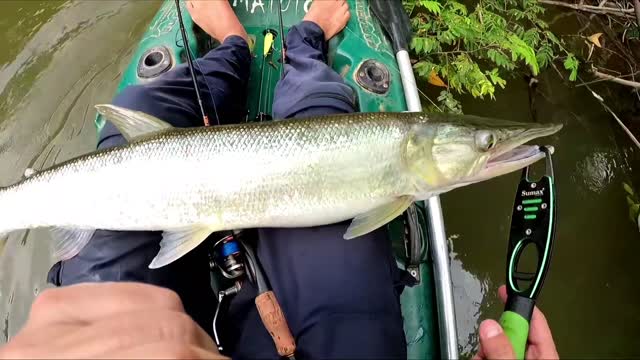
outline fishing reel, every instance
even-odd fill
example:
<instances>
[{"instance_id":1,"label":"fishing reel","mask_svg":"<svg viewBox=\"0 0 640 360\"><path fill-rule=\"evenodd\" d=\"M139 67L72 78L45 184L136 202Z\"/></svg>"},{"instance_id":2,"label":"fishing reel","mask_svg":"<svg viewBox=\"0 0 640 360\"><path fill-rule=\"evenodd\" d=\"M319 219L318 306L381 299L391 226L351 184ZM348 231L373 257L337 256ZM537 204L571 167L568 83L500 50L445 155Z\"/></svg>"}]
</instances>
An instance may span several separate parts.
<instances>
[{"instance_id":1,"label":"fishing reel","mask_svg":"<svg viewBox=\"0 0 640 360\"><path fill-rule=\"evenodd\" d=\"M214 243L212 250L210 253L210 267L212 271L218 268L223 276L227 279L233 280L245 275L246 271L245 261L238 238L241 236L241 231L236 232L231 232Z\"/></svg>"},{"instance_id":2,"label":"fishing reel","mask_svg":"<svg viewBox=\"0 0 640 360\"><path fill-rule=\"evenodd\" d=\"M290 359L295 359L295 341L288 326L283 312L273 291L270 290L268 282L254 251L243 238L246 233L242 231L224 232L221 238L215 242L209 254L212 279L212 287L217 293L218 301L213 320L213 335L219 351L224 351L218 333L217 324L224 300L240 292L247 281L255 286L257 293L254 301L262 322L273 340L279 354ZM222 281L215 281L215 269L219 269L223 277ZM229 281L234 282L231 286L225 289Z\"/></svg>"},{"instance_id":3,"label":"fishing reel","mask_svg":"<svg viewBox=\"0 0 640 360\"><path fill-rule=\"evenodd\" d=\"M211 284L212 288L217 295L217 303L212 325L213 329L214 339L219 351L223 351L223 347L218 332L218 324L219 316L223 308L224 300L240 292L247 274L247 258L245 252L245 246L242 242L242 231L222 232L220 239L216 241L209 252L209 264L211 272ZM216 275L218 269L222 277ZM230 287L229 281L233 281Z\"/></svg>"}]
</instances>

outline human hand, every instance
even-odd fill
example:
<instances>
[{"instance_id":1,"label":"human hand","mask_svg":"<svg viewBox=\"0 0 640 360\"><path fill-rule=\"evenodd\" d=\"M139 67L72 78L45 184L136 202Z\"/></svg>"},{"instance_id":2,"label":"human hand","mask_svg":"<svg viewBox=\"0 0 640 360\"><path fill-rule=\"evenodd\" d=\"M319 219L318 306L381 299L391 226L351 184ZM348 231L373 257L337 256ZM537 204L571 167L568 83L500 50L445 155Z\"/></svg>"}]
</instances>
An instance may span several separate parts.
<instances>
[{"instance_id":1,"label":"human hand","mask_svg":"<svg viewBox=\"0 0 640 360\"><path fill-rule=\"evenodd\" d=\"M515 359L516 357L511 344L499 323L493 320L485 320L480 325L479 333L480 341L480 348L474 359ZM559 359L548 323L543 313L535 306L530 324L527 348L525 358L529 360L538 359ZM507 297L506 286L502 285L498 290L499 296L503 303L506 303Z\"/></svg>"},{"instance_id":2,"label":"human hand","mask_svg":"<svg viewBox=\"0 0 640 360\"><path fill-rule=\"evenodd\" d=\"M0 349L0 359L34 358L163 358L222 359L210 337L185 313L180 299L173 291L154 286L132 283L103 283L99 284L83 284L47 290L37 297L32 306L28 321L19 333Z\"/></svg>"}]
</instances>

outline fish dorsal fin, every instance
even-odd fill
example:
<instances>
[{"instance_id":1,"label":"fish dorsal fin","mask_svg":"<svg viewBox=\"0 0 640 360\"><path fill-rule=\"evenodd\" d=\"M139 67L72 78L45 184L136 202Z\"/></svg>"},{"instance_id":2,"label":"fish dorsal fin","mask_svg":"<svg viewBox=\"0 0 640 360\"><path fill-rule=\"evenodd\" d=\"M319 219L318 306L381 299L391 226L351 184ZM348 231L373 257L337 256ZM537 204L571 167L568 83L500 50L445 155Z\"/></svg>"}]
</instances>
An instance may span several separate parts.
<instances>
[{"instance_id":1,"label":"fish dorsal fin","mask_svg":"<svg viewBox=\"0 0 640 360\"><path fill-rule=\"evenodd\" d=\"M120 107L113 105L105 104L95 106L99 114L103 115L106 119L112 122L124 136L126 140L130 142L139 137L146 135L171 129L173 127L164 121L140 111L136 111Z\"/></svg>"},{"instance_id":2,"label":"fish dorsal fin","mask_svg":"<svg viewBox=\"0 0 640 360\"><path fill-rule=\"evenodd\" d=\"M352 239L361 236L379 228L388 223L400 215L412 204L414 200L413 196L407 196L402 196L389 203L385 204L366 213L360 215L354 218L352 222L344 235L344 239Z\"/></svg>"},{"instance_id":3,"label":"fish dorsal fin","mask_svg":"<svg viewBox=\"0 0 640 360\"><path fill-rule=\"evenodd\" d=\"M201 243L212 233L221 229L212 226L202 225L176 230L164 231L162 235L163 237L160 243L160 250L149 266L149 268L153 269L162 267L178 259L193 249Z\"/></svg>"},{"instance_id":4,"label":"fish dorsal fin","mask_svg":"<svg viewBox=\"0 0 640 360\"><path fill-rule=\"evenodd\" d=\"M77 255L85 246L93 236L95 230L70 229L64 228L51 228L51 235L53 239L53 256L56 261L61 261L69 259Z\"/></svg>"}]
</instances>

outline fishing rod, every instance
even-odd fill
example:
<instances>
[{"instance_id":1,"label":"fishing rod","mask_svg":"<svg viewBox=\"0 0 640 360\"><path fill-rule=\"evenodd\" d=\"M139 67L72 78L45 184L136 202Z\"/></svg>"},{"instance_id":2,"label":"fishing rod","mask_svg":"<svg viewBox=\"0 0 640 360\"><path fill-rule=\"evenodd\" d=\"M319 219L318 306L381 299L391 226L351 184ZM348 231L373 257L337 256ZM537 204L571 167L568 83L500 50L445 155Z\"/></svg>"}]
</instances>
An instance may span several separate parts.
<instances>
[{"instance_id":1,"label":"fishing rod","mask_svg":"<svg viewBox=\"0 0 640 360\"><path fill-rule=\"evenodd\" d=\"M280 51L281 57L281 80L284 76L284 67L286 59L285 49L284 36L284 28L282 10L282 0L276 0L278 3L278 11L280 38L280 43L281 47Z\"/></svg>"},{"instance_id":2,"label":"fishing rod","mask_svg":"<svg viewBox=\"0 0 640 360\"><path fill-rule=\"evenodd\" d=\"M557 198L554 179L553 165L551 157L551 150L546 147L540 147L546 156L545 174L538 181L533 181L529 178L530 172L530 166L524 169L518 186L514 203L509 237L506 268L507 278L506 284L508 297L504 312L500 318L500 322L512 345L517 358L522 360L525 355L530 323L536 300L540 292L550 265L552 250L556 232ZM518 270L521 256L529 246L534 246L537 254L537 262L535 270L531 272Z\"/></svg>"},{"instance_id":3,"label":"fishing rod","mask_svg":"<svg viewBox=\"0 0 640 360\"><path fill-rule=\"evenodd\" d=\"M180 5L179 0L175 0L175 4L182 38L185 48L187 61L197 99L203 120L205 126L210 126L209 119L205 112L197 81L196 76L194 69L194 64L190 47L184 24Z\"/></svg>"}]
</instances>

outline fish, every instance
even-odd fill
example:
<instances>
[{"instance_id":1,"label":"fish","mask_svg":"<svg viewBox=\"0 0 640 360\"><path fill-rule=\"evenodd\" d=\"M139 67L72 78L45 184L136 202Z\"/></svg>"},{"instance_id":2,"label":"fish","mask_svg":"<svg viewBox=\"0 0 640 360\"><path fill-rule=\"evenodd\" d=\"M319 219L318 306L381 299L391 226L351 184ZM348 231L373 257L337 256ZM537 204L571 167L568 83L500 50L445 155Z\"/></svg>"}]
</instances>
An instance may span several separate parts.
<instances>
[{"instance_id":1,"label":"fish","mask_svg":"<svg viewBox=\"0 0 640 360\"><path fill-rule=\"evenodd\" d=\"M53 255L58 261L76 256L90 240L96 229L120 231L162 231L160 250L148 267L155 268L165 266L192 250L215 231L266 227L310 227L331 224L353 219L344 235L344 239L353 239L379 228L403 213L411 204L451 190L515 171L545 157L538 145L523 145L531 140L556 133L563 125L555 124L521 123L472 116L418 113L359 113L266 122L194 128L175 128L166 122L144 113L106 104L96 106L98 112L113 123L128 141L126 145L93 152L40 171L28 170L20 182L0 189L0 234L6 235L19 229L51 228Z\"/></svg>"}]
</instances>

